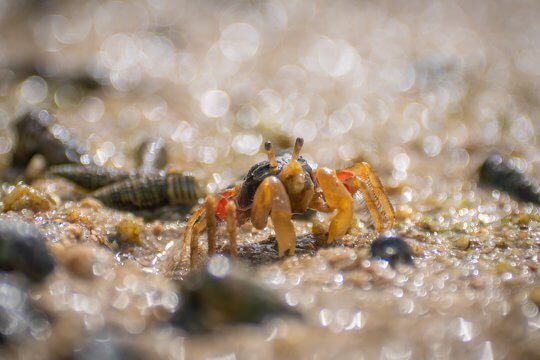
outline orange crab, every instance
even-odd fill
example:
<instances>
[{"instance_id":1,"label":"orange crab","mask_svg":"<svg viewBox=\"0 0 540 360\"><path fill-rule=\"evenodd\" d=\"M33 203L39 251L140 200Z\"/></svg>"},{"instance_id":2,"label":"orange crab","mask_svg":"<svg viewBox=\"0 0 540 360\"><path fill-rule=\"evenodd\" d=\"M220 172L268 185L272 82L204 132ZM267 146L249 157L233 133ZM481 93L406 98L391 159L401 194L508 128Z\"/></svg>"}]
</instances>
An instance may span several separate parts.
<instances>
[{"instance_id":1,"label":"orange crab","mask_svg":"<svg viewBox=\"0 0 540 360\"><path fill-rule=\"evenodd\" d=\"M236 226L249 220L256 229L264 229L267 225L267 218L271 218L275 231L279 255L294 254L296 245L296 235L291 217L293 213L303 213L309 209L327 213L335 212L330 224L327 241L328 244L344 236L349 229L353 220L353 195L359 191L362 195L372 218L377 232L392 228L395 216L393 207L377 175L368 163L362 162L341 170L333 170L321 167L314 170L299 154L303 144L303 138L297 138L292 153L276 157L269 141L264 144L269 160L258 163L251 168L241 184L206 198L205 204L196 209L188 221L184 235L182 247L186 249L188 243L191 243L191 266L194 266L198 251L198 235L206 228L208 236L208 250L210 255L215 252L216 231L217 221L227 221L231 255L236 257Z\"/></svg>"}]
</instances>

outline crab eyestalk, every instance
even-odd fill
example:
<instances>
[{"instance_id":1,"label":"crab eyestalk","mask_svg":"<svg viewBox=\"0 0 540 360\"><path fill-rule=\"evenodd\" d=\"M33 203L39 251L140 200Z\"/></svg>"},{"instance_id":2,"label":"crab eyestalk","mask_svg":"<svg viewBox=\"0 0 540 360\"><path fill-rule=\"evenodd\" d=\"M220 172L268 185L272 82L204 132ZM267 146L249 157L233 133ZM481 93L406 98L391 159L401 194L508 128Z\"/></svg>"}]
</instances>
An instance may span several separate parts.
<instances>
[{"instance_id":1,"label":"crab eyestalk","mask_svg":"<svg viewBox=\"0 0 540 360\"><path fill-rule=\"evenodd\" d=\"M298 137L295 142L295 143L292 155L291 162L294 161L296 162L298 160L299 156L299 154L302 148L304 143L304 139L300 137Z\"/></svg>"},{"instance_id":2,"label":"crab eyestalk","mask_svg":"<svg viewBox=\"0 0 540 360\"><path fill-rule=\"evenodd\" d=\"M266 141L264 146L268 157L269 163L272 168L277 168L278 164L277 163L275 154L272 147L272 143L270 141Z\"/></svg>"}]
</instances>

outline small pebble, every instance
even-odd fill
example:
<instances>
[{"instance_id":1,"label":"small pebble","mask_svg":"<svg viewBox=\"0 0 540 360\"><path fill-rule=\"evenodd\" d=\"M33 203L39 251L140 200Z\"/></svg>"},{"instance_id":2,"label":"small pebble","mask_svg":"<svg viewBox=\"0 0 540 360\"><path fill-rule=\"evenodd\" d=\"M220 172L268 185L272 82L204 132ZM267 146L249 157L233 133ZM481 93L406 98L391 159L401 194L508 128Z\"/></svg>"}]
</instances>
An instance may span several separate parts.
<instances>
[{"instance_id":1,"label":"small pebble","mask_svg":"<svg viewBox=\"0 0 540 360\"><path fill-rule=\"evenodd\" d=\"M515 271L514 267L507 262L506 261L502 261L498 263L495 266L496 271L500 274L507 273L512 273Z\"/></svg>"},{"instance_id":2,"label":"small pebble","mask_svg":"<svg viewBox=\"0 0 540 360\"><path fill-rule=\"evenodd\" d=\"M10 211L20 211L24 209L28 209L34 211L45 211L50 210L55 206L55 202L50 195L24 184L17 184L12 190L12 191L5 195L3 199L5 212Z\"/></svg>"},{"instance_id":3,"label":"small pebble","mask_svg":"<svg viewBox=\"0 0 540 360\"><path fill-rule=\"evenodd\" d=\"M80 201L80 206L83 208L89 208L94 210L98 210L102 208L103 208L103 204L98 200L93 198L87 197Z\"/></svg>"},{"instance_id":4,"label":"small pebble","mask_svg":"<svg viewBox=\"0 0 540 360\"><path fill-rule=\"evenodd\" d=\"M528 266L530 270L535 271L537 271L539 267L539 266L538 262L532 261L532 260L527 262L527 266Z\"/></svg>"},{"instance_id":5,"label":"small pebble","mask_svg":"<svg viewBox=\"0 0 540 360\"><path fill-rule=\"evenodd\" d=\"M469 286L475 289L480 289L484 288L485 284L485 283L484 279L478 276L474 277L472 277L469 281Z\"/></svg>"},{"instance_id":6,"label":"small pebble","mask_svg":"<svg viewBox=\"0 0 540 360\"><path fill-rule=\"evenodd\" d=\"M342 248L340 249L323 249L319 251L319 256L323 257L327 261L330 266L334 268L341 269L349 267L355 263L358 258L358 254L353 249L347 248Z\"/></svg>"},{"instance_id":7,"label":"small pebble","mask_svg":"<svg viewBox=\"0 0 540 360\"><path fill-rule=\"evenodd\" d=\"M116 227L117 234L121 242L125 243L138 245L142 245L141 235L142 231L142 226L141 222L133 218L126 217L119 222Z\"/></svg>"},{"instance_id":8,"label":"small pebble","mask_svg":"<svg viewBox=\"0 0 540 360\"><path fill-rule=\"evenodd\" d=\"M164 230L164 226L162 222L158 221L156 221L152 223L151 230L154 235L158 236L162 234Z\"/></svg>"},{"instance_id":9,"label":"small pebble","mask_svg":"<svg viewBox=\"0 0 540 360\"><path fill-rule=\"evenodd\" d=\"M79 210L73 209L71 209L66 211L66 220L72 223L79 221L79 220L82 216L82 215Z\"/></svg>"},{"instance_id":10,"label":"small pebble","mask_svg":"<svg viewBox=\"0 0 540 360\"><path fill-rule=\"evenodd\" d=\"M66 232L68 232L72 234L75 239L80 239L82 235L83 231L81 227L75 225L71 225L66 227Z\"/></svg>"},{"instance_id":11,"label":"small pebble","mask_svg":"<svg viewBox=\"0 0 540 360\"><path fill-rule=\"evenodd\" d=\"M407 240L406 242L409 246L410 247L412 256L418 257L422 257L424 254L424 247L416 241L412 240Z\"/></svg>"},{"instance_id":12,"label":"small pebble","mask_svg":"<svg viewBox=\"0 0 540 360\"><path fill-rule=\"evenodd\" d=\"M503 239L502 239L496 243L496 247L502 249L507 249L509 246L507 242Z\"/></svg>"},{"instance_id":13,"label":"small pebble","mask_svg":"<svg viewBox=\"0 0 540 360\"><path fill-rule=\"evenodd\" d=\"M468 249L470 245L470 241L468 237L464 236L461 236L454 240L454 246L459 249L462 250L466 250Z\"/></svg>"},{"instance_id":14,"label":"small pebble","mask_svg":"<svg viewBox=\"0 0 540 360\"><path fill-rule=\"evenodd\" d=\"M326 233L328 229L323 220L318 217L315 217L312 222L312 234L316 236L318 235L322 235Z\"/></svg>"}]
</instances>

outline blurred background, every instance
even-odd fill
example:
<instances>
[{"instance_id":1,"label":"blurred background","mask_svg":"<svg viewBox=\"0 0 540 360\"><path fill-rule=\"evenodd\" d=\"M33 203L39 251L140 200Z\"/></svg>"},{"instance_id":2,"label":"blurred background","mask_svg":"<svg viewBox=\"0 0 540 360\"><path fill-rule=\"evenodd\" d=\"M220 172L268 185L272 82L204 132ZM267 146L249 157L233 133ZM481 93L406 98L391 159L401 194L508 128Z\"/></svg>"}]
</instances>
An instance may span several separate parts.
<instances>
[{"instance_id":1,"label":"blurred background","mask_svg":"<svg viewBox=\"0 0 540 360\"><path fill-rule=\"evenodd\" d=\"M94 162L119 167L133 167L133 148L148 134L165 138L171 151L171 165L194 173L208 184L210 192L240 178L251 165L264 157L261 144L268 138L279 148L290 147L295 136L305 137L304 157L321 165L338 168L362 159L372 163L388 185L415 183L420 175L430 174L431 182L470 178L482 160L493 148L513 157L519 170L538 172L538 135L540 59L540 7L537 1L276 1L202 1L158 0L108 1L0 0L0 161L6 167L16 140L9 125L15 117L34 107L51 108L58 120L94 150Z\"/></svg>"}]
</instances>

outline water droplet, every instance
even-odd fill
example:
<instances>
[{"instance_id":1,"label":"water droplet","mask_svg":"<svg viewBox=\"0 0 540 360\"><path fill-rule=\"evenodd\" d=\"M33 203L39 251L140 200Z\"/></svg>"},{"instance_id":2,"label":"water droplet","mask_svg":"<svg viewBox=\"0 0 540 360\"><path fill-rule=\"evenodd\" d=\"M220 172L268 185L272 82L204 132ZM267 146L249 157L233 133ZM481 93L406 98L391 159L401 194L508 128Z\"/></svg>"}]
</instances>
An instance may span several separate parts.
<instances>
[{"instance_id":1,"label":"water droplet","mask_svg":"<svg viewBox=\"0 0 540 360\"><path fill-rule=\"evenodd\" d=\"M260 115L254 107L250 105L246 105L241 108L238 112L236 118L239 125L246 129L252 128L256 126L259 122Z\"/></svg>"},{"instance_id":2,"label":"water droplet","mask_svg":"<svg viewBox=\"0 0 540 360\"><path fill-rule=\"evenodd\" d=\"M48 90L47 84L44 79L38 76L31 76L24 81L21 86L20 91L20 95L23 100L30 104L37 104L45 100L47 96Z\"/></svg>"},{"instance_id":3,"label":"water droplet","mask_svg":"<svg viewBox=\"0 0 540 360\"><path fill-rule=\"evenodd\" d=\"M240 134L235 136L232 143L232 147L237 153L249 155L255 155L259 150L260 146L262 142L262 136L259 134Z\"/></svg>"},{"instance_id":4,"label":"water droplet","mask_svg":"<svg viewBox=\"0 0 540 360\"><path fill-rule=\"evenodd\" d=\"M61 15L51 15L51 23L54 36L60 42L64 44L75 44L84 40L88 35L92 27L92 22L90 17L83 10L77 14L77 16L69 19Z\"/></svg>"},{"instance_id":5,"label":"water droplet","mask_svg":"<svg viewBox=\"0 0 540 360\"><path fill-rule=\"evenodd\" d=\"M405 153L400 153L396 155L395 155L393 159L393 164L395 169L399 171L407 171L408 168L410 164L410 160L409 156Z\"/></svg>"},{"instance_id":6,"label":"water droplet","mask_svg":"<svg viewBox=\"0 0 540 360\"><path fill-rule=\"evenodd\" d=\"M260 40L258 31L252 25L245 23L235 23L228 26L223 30L220 41L220 49L226 58L232 61L244 61L249 59L255 55L258 49Z\"/></svg>"},{"instance_id":7,"label":"water droplet","mask_svg":"<svg viewBox=\"0 0 540 360\"><path fill-rule=\"evenodd\" d=\"M11 139L7 137L1 136L0 139L0 154L5 154L12 150L12 141Z\"/></svg>"},{"instance_id":8,"label":"water droplet","mask_svg":"<svg viewBox=\"0 0 540 360\"><path fill-rule=\"evenodd\" d=\"M159 121L165 119L168 112L168 105L166 101L162 98L153 98L148 100L143 103L143 112L146 118L152 121Z\"/></svg>"},{"instance_id":9,"label":"water droplet","mask_svg":"<svg viewBox=\"0 0 540 360\"><path fill-rule=\"evenodd\" d=\"M203 94L200 100L200 107L203 113L207 116L213 118L217 118L223 116L227 113L229 109L230 103L229 95L224 91L220 90L210 90Z\"/></svg>"},{"instance_id":10,"label":"water droplet","mask_svg":"<svg viewBox=\"0 0 540 360\"><path fill-rule=\"evenodd\" d=\"M79 109L79 113L82 118L86 121L91 123L99 121L103 117L105 109L104 104L102 100L96 97L89 97L84 99Z\"/></svg>"},{"instance_id":11,"label":"water droplet","mask_svg":"<svg viewBox=\"0 0 540 360\"><path fill-rule=\"evenodd\" d=\"M217 158L217 151L215 147L211 146L201 146L199 149L198 157L199 161L205 164L212 164L216 162Z\"/></svg>"},{"instance_id":12,"label":"water droplet","mask_svg":"<svg viewBox=\"0 0 540 360\"><path fill-rule=\"evenodd\" d=\"M319 314L319 319L322 326L325 327L331 324L333 320L334 316L333 312L331 310L327 309L322 309Z\"/></svg>"},{"instance_id":13,"label":"water droplet","mask_svg":"<svg viewBox=\"0 0 540 360\"><path fill-rule=\"evenodd\" d=\"M339 77L345 75L351 71L356 61L357 55L355 49L346 42L342 40L335 41L326 37L321 39L316 43L315 48L319 65L322 71L333 77Z\"/></svg>"},{"instance_id":14,"label":"water droplet","mask_svg":"<svg viewBox=\"0 0 540 360\"><path fill-rule=\"evenodd\" d=\"M134 40L128 35L120 33L109 37L101 44L100 58L103 64L108 68L118 70L124 70L136 64L139 59L140 52Z\"/></svg>"},{"instance_id":15,"label":"water droplet","mask_svg":"<svg viewBox=\"0 0 540 360\"><path fill-rule=\"evenodd\" d=\"M337 110L330 115L329 122L329 129L331 133L336 134L343 134L347 132L351 129L353 123L353 119L351 115L348 111L342 110Z\"/></svg>"},{"instance_id":16,"label":"water droplet","mask_svg":"<svg viewBox=\"0 0 540 360\"><path fill-rule=\"evenodd\" d=\"M428 136L424 139L423 144L423 149L426 154L431 157L434 157L438 155L441 151L442 146L442 142L440 138L437 136L431 135L433 136Z\"/></svg>"},{"instance_id":17,"label":"water droplet","mask_svg":"<svg viewBox=\"0 0 540 360\"><path fill-rule=\"evenodd\" d=\"M303 137L305 142L309 142L315 139L317 133L317 129L314 123L315 122L305 119L300 120L294 125L293 132L294 137Z\"/></svg>"},{"instance_id":18,"label":"water droplet","mask_svg":"<svg viewBox=\"0 0 540 360\"><path fill-rule=\"evenodd\" d=\"M209 261L207 266L208 272L212 275L216 277L222 278L228 275L231 269L231 264L229 260L225 256L221 255L214 255Z\"/></svg>"},{"instance_id":19,"label":"water droplet","mask_svg":"<svg viewBox=\"0 0 540 360\"><path fill-rule=\"evenodd\" d=\"M259 102L261 103L260 108L263 115L268 115L277 114L281 110L282 104L282 99L279 93L272 89L265 89L260 91L258 95Z\"/></svg>"},{"instance_id":20,"label":"water droplet","mask_svg":"<svg viewBox=\"0 0 540 360\"><path fill-rule=\"evenodd\" d=\"M494 358L494 356L492 346L490 341L486 341L481 347L481 349L480 360L493 360Z\"/></svg>"}]
</instances>

